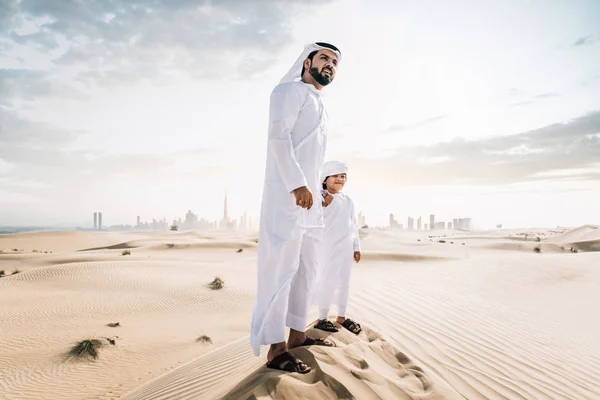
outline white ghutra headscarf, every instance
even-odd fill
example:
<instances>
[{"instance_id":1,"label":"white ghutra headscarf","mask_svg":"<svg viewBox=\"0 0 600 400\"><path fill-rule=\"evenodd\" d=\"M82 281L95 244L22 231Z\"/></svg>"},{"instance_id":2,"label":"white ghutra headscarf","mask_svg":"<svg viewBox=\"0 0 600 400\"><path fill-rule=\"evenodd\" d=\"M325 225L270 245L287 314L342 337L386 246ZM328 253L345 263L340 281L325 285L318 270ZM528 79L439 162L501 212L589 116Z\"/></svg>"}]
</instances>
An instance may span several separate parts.
<instances>
[{"instance_id":1,"label":"white ghutra headscarf","mask_svg":"<svg viewBox=\"0 0 600 400\"><path fill-rule=\"evenodd\" d=\"M338 59L338 63L341 62L341 52L334 46L330 44L322 42L317 42L305 45L304 50L287 73L281 80L280 83L291 82L301 78L301 75L303 64L306 58L314 51L325 49L332 51L337 55Z\"/></svg>"}]
</instances>

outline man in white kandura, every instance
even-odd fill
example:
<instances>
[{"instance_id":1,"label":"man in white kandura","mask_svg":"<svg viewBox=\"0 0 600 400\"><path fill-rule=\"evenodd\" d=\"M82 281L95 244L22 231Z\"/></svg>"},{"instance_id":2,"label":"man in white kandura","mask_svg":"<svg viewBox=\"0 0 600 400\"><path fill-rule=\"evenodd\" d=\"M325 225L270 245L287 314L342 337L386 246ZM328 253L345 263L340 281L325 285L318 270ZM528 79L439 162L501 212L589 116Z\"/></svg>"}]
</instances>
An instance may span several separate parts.
<instances>
[{"instance_id":1,"label":"man in white kandura","mask_svg":"<svg viewBox=\"0 0 600 400\"><path fill-rule=\"evenodd\" d=\"M321 175L327 140L326 124L327 114L322 102L322 89L334 80L342 55L336 47L328 43L316 42L305 47L303 52L289 71L271 93L270 102L266 168L261 210L258 247L257 294L253 309L250 340L255 355L259 357L261 345L270 345L267 357L267 367L291 372L308 373L312 369L288 351L300 346L316 345L333 346L330 341L306 337L307 316L314 285L323 232L323 205L327 205L334 198L326 193L321 195ZM289 338L286 344L285 332L286 326L290 328Z\"/></svg>"},{"instance_id":2,"label":"man in white kandura","mask_svg":"<svg viewBox=\"0 0 600 400\"><path fill-rule=\"evenodd\" d=\"M334 160L324 163L322 178L323 189L335 197L328 208L324 210L324 240L322 248L322 257L317 274L314 293L314 303L319 306L319 318L314 328L331 332L337 332L338 328L327 319L331 305L336 303L338 311L336 322L354 334L359 334L362 330L360 324L346 317L349 295L350 279L353 262L359 262L361 257L359 230L356 219L354 203L350 196L342 192L343 188L346 184L348 168L344 162Z\"/></svg>"}]
</instances>

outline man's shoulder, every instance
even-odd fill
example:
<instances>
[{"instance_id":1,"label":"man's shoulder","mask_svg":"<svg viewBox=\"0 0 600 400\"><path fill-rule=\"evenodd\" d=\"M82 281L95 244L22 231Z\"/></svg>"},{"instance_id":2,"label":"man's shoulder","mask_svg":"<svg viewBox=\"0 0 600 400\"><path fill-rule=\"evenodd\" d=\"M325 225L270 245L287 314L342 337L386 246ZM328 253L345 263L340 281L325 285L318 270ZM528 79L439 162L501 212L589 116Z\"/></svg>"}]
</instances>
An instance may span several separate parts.
<instances>
[{"instance_id":1,"label":"man's shoulder","mask_svg":"<svg viewBox=\"0 0 600 400\"><path fill-rule=\"evenodd\" d=\"M308 92L307 86L304 82L300 81L292 81L290 82L286 82L280 83L273 88L273 92L279 92L277 93L287 92L291 92L299 94L304 94Z\"/></svg>"}]
</instances>

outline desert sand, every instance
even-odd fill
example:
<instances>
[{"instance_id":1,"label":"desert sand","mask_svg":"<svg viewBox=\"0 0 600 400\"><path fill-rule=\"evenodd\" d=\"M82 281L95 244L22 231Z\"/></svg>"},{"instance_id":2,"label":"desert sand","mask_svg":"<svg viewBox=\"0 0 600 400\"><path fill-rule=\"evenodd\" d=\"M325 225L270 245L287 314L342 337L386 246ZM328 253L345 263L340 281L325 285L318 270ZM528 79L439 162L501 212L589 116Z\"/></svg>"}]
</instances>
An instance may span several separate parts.
<instances>
[{"instance_id":1,"label":"desert sand","mask_svg":"<svg viewBox=\"0 0 600 400\"><path fill-rule=\"evenodd\" d=\"M160 232L156 233L48 232L0 236L0 323L0 399L125 399L571 399L600 399L600 251L600 227L589 225L575 228L502 230L483 232L444 231L410 232L379 229L362 229L363 260L354 266L348 315L362 324L364 330L358 337L343 329L333 334L311 329L310 334L334 340L336 348L312 347L292 350L314 369L306 375L279 372L265 367L266 346L260 358L252 355L248 340L252 304L255 294L256 232ZM76 342L96 338L102 343L97 359L80 359L66 355ZM208 285L217 276L224 280L224 288L215 290ZM211 340L197 340L204 335Z\"/></svg>"}]
</instances>

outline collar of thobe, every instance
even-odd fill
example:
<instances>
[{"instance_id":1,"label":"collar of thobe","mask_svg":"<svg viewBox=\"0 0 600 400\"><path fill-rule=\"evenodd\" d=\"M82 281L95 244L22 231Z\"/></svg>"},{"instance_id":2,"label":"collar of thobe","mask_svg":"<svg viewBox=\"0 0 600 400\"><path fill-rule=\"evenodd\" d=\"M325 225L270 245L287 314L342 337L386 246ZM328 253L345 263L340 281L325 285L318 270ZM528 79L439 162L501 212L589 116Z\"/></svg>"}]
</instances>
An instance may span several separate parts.
<instances>
[{"instance_id":1,"label":"collar of thobe","mask_svg":"<svg viewBox=\"0 0 600 400\"><path fill-rule=\"evenodd\" d=\"M326 92L323 91L318 89L313 85L312 84L303 82L308 88L310 90L317 95L322 97L326 95Z\"/></svg>"},{"instance_id":2,"label":"collar of thobe","mask_svg":"<svg viewBox=\"0 0 600 400\"><path fill-rule=\"evenodd\" d=\"M332 51L337 55L338 59L338 63L341 63L341 56L340 52L333 50L328 47L321 46L315 43L306 44L303 51L283 78L280 80L280 84L283 83L295 81L301 78L302 67L305 59L308 57L311 52L320 50L324 49ZM317 92L321 92L312 86L314 85L311 85Z\"/></svg>"}]
</instances>

